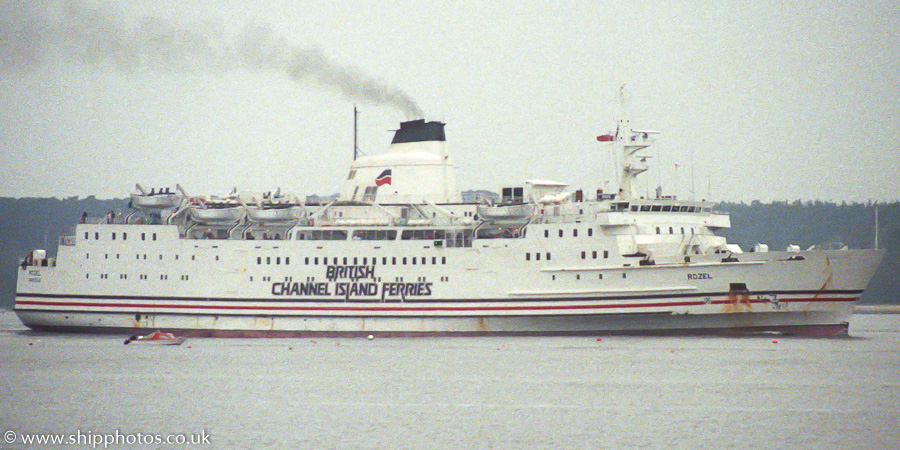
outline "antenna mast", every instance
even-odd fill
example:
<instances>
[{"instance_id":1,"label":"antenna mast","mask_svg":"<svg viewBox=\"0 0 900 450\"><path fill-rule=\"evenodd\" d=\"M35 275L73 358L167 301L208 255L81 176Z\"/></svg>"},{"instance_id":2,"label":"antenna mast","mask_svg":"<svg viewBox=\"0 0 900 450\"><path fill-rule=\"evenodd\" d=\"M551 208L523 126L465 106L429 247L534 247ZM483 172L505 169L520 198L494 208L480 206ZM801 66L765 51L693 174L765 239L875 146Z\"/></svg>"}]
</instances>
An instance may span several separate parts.
<instances>
[{"instance_id":1,"label":"antenna mast","mask_svg":"<svg viewBox=\"0 0 900 450\"><path fill-rule=\"evenodd\" d=\"M353 146L353 160L355 161L358 156L358 145L357 141L358 131L358 119L357 121L358 115L358 111L356 106L354 103L353 113L354 111L354 119L353 124L354 122Z\"/></svg>"}]
</instances>

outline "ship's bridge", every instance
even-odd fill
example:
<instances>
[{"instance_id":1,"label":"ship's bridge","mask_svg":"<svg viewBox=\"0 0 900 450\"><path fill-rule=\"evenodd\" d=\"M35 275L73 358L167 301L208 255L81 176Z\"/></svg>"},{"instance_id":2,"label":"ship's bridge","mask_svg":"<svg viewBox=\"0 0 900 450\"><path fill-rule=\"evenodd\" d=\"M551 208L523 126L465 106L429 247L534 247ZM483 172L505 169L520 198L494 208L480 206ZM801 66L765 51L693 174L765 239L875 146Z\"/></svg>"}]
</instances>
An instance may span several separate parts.
<instances>
[{"instance_id":1,"label":"ship's bridge","mask_svg":"<svg viewBox=\"0 0 900 450\"><path fill-rule=\"evenodd\" d=\"M341 193L340 200L385 203L461 203L461 196L457 189L454 168L445 149L444 123L434 121L428 122L422 119L401 123L400 129L397 130L387 153L362 157L352 163L349 174Z\"/></svg>"}]
</instances>

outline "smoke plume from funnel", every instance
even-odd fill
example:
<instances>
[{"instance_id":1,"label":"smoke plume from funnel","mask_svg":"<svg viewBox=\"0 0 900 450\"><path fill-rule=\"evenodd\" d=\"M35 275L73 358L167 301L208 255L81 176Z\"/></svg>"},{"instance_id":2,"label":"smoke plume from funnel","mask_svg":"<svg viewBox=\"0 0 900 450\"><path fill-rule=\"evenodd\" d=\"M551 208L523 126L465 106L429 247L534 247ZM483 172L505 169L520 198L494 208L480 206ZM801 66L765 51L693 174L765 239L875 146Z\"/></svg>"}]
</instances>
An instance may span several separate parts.
<instances>
[{"instance_id":1,"label":"smoke plume from funnel","mask_svg":"<svg viewBox=\"0 0 900 450\"><path fill-rule=\"evenodd\" d=\"M258 23L248 24L235 37L229 37L216 23L181 25L157 18L147 17L130 26L107 10L87 7L76 2L62 2L48 6L40 2L27 2L9 8L0 22L0 66L3 70L34 69L46 64L69 63L108 65L120 71L129 72L143 69L180 72L218 72L236 69L279 72L298 82L312 84L335 90L350 99L397 108L409 118L423 117L423 113L409 95L356 69L338 64L314 48L305 48L292 44L265 24Z\"/></svg>"}]
</instances>

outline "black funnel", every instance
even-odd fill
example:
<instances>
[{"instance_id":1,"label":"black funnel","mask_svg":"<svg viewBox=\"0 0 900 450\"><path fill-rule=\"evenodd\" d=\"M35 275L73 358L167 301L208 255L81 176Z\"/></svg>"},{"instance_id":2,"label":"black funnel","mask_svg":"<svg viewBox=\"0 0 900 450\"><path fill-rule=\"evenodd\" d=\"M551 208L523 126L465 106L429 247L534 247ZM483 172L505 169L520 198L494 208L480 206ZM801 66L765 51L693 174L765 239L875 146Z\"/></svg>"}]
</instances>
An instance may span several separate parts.
<instances>
[{"instance_id":1,"label":"black funnel","mask_svg":"<svg viewBox=\"0 0 900 450\"><path fill-rule=\"evenodd\" d=\"M424 119L419 119L400 123L400 129L396 130L395 134L391 143L393 144L432 141L445 141L444 123L434 121L426 123Z\"/></svg>"}]
</instances>

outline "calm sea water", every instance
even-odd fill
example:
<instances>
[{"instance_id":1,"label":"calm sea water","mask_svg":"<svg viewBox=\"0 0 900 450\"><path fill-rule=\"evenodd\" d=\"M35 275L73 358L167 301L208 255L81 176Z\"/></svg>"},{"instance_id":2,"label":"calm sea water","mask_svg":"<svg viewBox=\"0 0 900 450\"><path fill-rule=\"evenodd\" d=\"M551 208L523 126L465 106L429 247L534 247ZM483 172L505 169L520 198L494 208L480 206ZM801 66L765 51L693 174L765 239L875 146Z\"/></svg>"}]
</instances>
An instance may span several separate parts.
<instances>
[{"instance_id":1,"label":"calm sea water","mask_svg":"<svg viewBox=\"0 0 900 450\"><path fill-rule=\"evenodd\" d=\"M26 331L11 312L0 314L0 432L75 434L208 434L212 448L414 448L653 447L896 448L900 442L900 315L856 315L851 326L852 338L816 339L768 336L737 338L689 337L579 337L382 339L191 339L179 347L123 346L124 337L41 334ZM24 448L20 440L10 444L0 440L0 447Z\"/></svg>"}]
</instances>

